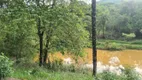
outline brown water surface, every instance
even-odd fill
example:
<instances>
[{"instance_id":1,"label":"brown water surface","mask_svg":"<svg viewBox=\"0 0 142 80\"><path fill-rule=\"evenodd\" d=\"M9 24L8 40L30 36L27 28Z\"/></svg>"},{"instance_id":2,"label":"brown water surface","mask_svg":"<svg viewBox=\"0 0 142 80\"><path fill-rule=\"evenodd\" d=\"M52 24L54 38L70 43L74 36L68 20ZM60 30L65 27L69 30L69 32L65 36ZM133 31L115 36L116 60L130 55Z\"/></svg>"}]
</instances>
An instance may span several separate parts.
<instances>
[{"instance_id":1,"label":"brown water surface","mask_svg":"<svg viewBox=\"0 0 142 80\"><path fill-rule=\"evenodd\" d=\"M142 50L130 50L116 51L101 50L97 50L98 55L97 56L98 61L100 61L104 63L105 64L110 64L108 63L110 58L113 57L118 57L120 61L120 64L124 65L128 65L133 66L136 64L138 64L141 68L142 66ZM85 50L88 54L86 59L90 64L92 61L92 49L85 49Z\"/></svg>"},{"instance_id":2,"label":"brown water surface","mask_svg":"<svg viewBox=\"0 0 142 80\"><path fill-rule=\"evenodd\" d=\"M118 57L120 61L119 65L120 64L125 65L135 66L137 64L140 66L138 67L142 67L142 50L131 50L115 51L101 50L97 50L97 54L98 52L97 57L98 61L102 62L104 64L109 64L109 62L110 58L114 57ZM85 48L85 52L89 53L87 55L83 57L79 57L78 60L78 64L85 64L83 63L91 64L92 62L92 50L91 48L87 48L86 50ZM73 60L74 55L63 55L59 52L56 52L58 53L54 53L53 55L50 55L50 58L52 61L56 59L61 59L63 60L65 58L72 58ZM38 60L38 57L37 57L33 60L36 61Z\"/></svg>"}]
</instances>

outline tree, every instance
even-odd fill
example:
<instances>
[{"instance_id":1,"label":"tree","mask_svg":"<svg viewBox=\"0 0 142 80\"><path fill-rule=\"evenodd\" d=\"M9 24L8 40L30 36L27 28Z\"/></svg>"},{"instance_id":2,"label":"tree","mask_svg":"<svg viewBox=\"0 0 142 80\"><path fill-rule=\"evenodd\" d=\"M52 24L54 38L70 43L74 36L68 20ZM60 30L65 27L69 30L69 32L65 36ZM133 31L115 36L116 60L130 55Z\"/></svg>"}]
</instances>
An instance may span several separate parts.
<instances>
[{"instance_id":1,"label":"tree","mask_svg":"<svg viewBox=\"0 0 142 80\"><path fill-rule=\"evenodd\" d=\"M96 19L97 25L96 23L97 35L100 39L101 38L105 39L105 38L106 24L108 20L109 11L107 6L104 5L106 4L101 4L101 3L97 5L97 10Z\"/></svg>"},{"instance_id":2,"label":"tree","mask_svg":"<svg viewBox=\"0 0 142 80\"><path fill-rule=\"evenodd\" d=\"M66 50L67 52L76 53L74 54L79 55L81 51L82 51L85 46L87 46L88 37L87 32L85 29L84 25L86 24L82 23L82 19L83 15L81 7L82 7L77 1L71 1L68 5L64 2L60 4L57 4L58 1L56 1L52 7L50 9L49 15L48 17L50 18L48 22L49 22L49 25L45 27L46 33L45 32L46 38L45 48L44 51L45 49L44 62L45 64L47 59L50 66L50 64L49 55L48 57L49 52L57 51L61 51L63 54ZM78 7L79 5L80 7Z\"/></svg>"},{"instance_id":3,"label":"tree","mask_svg":"<svg viewBox=\"0 0 142 80\"><path fill-rule=\"evenodd\" d=\"M2 26L1 27L2 31L1 29L0 33L4 34L2 38L2 44L0 44L0 50L6 54L7 55L11 57L17 58L16 59L16 61L21 62L19 59L26 58L30 59L28 58L30 57L32 59L31 57L35 52L36 51L34 45L35 47L35 35L34 37L35 32L33 31L35 31L33 25L34 27L34 23L33 21L30 17L29 13L28 12L27 6L25 4L22 0L13 0L15 1L11 1L7 4L9 5L5 7L1 13L0 17L1 17L0 21Z\"/></svg>"},{"instance_id":4,"label":"tree","mask_svg":"<svg viewBox=\"0 0 142 80\"><path fill-rule=\"evenodd\" d=\"M36 3L36 6L33 1L28 2L29 6L29 9L31 9L31 15L34 16L35 20L39 18L38 17L40 18L40 29L38 28L39 33L41 31L43 35L42 34L43 40L43 49L39 49L44 51L42 55L40 55L40 62L43 61L43 64L46 64L46 60L48 60L48 64L50 65L50 61L49 56L48 54L56 51L61 51L63 54L66 50L67 52L76 53L78 56L83 49L83 47L87 46L88 39L88 33L85 29L84 26L86 25L82 22L83 16L84 18L84 14L82 11L81 7L84 7L76 0L72 0L69 2L65 0L55 0L45 1L40 0L40 5L38 8ZM38 26L39 26L39 20L38 21ZM78 33L79 32L81 33ZM61 34L63 35L60 35Z\"/></svg>"},{"instance_id":5,"label":"tree","mask_svg":"<svg viewBox=\"0 0 142 80\"><path fill-rule=\"evenodd\" d=\"M96 76L97 66L97 56L96 43L96 0L92 0L92 40L93 54L93 75Z\"/></svg>"},{"instance_id":6,"label":"tree","mask_svg":"<svg viewBox=\"0 0 142 80\"><path fill-rule=\"evenodd\" d=\"M37 26L39 39L40 48L39 61L39 66L42 66L43 64L43 57L42 59L43 53L43 37L44 31L42 30L41 23L41 17L40 19L41 15L40 8L41 4L40 6L40 0L36 0L36 5L38 6L36 6L39 11L37 14L38 18L37 16ZM44 2L43 3L44 5Z\"/></svg>"},{"instance_id":7,"label":"tree","mask_svg":"<svg viewBox=\"0 0 142 80\"><path fill-rule=\"evenodd\" d=\"M134 9L135 7L135 13L133 14L132 21L133 27L132 28L132 32L134 32L136 40L137 39L142 39L142 22L141 24L142 20L142 15L141 17L142 13L142 10L140 8L142 7L141 4L142 2L136 2L135 5Z\"/></svg>"}]
</instances>

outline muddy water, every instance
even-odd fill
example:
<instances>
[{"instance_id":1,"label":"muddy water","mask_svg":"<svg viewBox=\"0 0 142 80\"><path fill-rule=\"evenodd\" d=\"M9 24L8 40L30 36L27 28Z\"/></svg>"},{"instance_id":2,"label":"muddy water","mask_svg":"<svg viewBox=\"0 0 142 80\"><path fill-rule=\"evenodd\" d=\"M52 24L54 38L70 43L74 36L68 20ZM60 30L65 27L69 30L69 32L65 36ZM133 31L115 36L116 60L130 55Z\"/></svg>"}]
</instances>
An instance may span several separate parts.
<instances>
[{"instance_id":1,"label":"muddy water","mask_svg":"<svg viewBox=\"0 0 142 80\"><path fill-rule=\"evenodd\" d=\"M120 61L121 62L117 64L120 65L127 65L134 66L136 65L142 68L142 50L131 50L115 51L101 50L97 50L98 55L97 56L98 61L103 62L101 63L109 65L110 58L114 57L118 57L118 58ZM92 49L90 48L86 49L85 48L85 52L89 53L87 54L83 57L78 58L78 64L84 64L84 63L88 64L92 64ZM56 59L63 59L61 60L68 58L74 59L72 58L75 56L71 55L62 55L62 54L58 52L59 53L55 53L52 55L50 55L50 60L52 61ZM37 56L34 60L34 61L38 61L38 57Z\"/></svg>"},{"instance_id":2,"label":"muddy water","mask_svg":"<svg viewBox=\"0 0 142 80\"><path fill-rule=\"evenodd\" d=\"M109 62L110 58L114 57L118 57L120 61L121 62L117 64L127 65L134 66L136 65L142 67L142 50L129 50L117 51L113 51L101 50L97 50L98 54L97 57L98 61L103 62L103 64L109 64ZM85 49L85 50L88 54L86 57L87 62L91 63L92 61L92 49Z\"/></svg>"}]
</instances>

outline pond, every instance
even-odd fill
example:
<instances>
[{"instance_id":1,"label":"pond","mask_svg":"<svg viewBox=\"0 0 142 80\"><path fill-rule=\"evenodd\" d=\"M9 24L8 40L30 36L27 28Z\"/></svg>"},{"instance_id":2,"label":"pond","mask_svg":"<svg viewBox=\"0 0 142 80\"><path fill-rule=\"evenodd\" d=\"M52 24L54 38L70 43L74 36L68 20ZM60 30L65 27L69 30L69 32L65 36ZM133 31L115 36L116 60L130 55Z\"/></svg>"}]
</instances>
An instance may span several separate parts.
<instances>
[{"instance_id":1,"label":"pond","mask_svg":"<svg viewBox=\"0 0 142 80\"><path fill-rule=\"evenodd\" d=\"M100 61L102 65L110 65L114 66L113 65L117 66L121 65L125 66L129 66L138 67L142 69L142 50L127 50L117 51L101 50L97 50L97 59L100 64ZM50 56L50 60L52 61L57 59L61 59L62 60L66 63L70 64L75 62L74 57L76 56L72 55L68 55L68 54L63 55L59 52L58 52L56 53L55 53L51 55ZM85 57L80 57L76 60L78 60L78 63L76 64L80 65L83 64L87 64L92 65L92 49L90 48L86 48L85 51L87 53L89 53L84 56ZM38 57L39 56L35 57L34 61L38 61Z\"/></svg>"},{"instance_id":2,"label":"pond","mask_svg":"<svg viewBox=\"0 0 142 80\"><path fill-rule=\"evenodd\" d=\"M107 70L120 74L121 72L120 70L124 68L126 66L133 66L135 70L141 74L142 74L142 50L127 50L117 51L101 50L97 50L97 61L98 59L97 66L97 72L104 72L102 71ZM85 66L87 68L91 68L91 70L93 66L92 63L92 50L91 48L87 48L83 50L87 53L89 53L83 56L85 57L78 57L77 60L77 65L80 65L80 67L84 67ZM60 60L64 62L62 63L69 65L75 63L75 58L74 60L75 55L67 54L63 55L59 52L53 54L51 55L50 53L50 60L52 61L56 60ZM38 61L38 57L39 56L35 57L34 61Z\"/></svg>"},{"instance_id":3,"label":"pond","mask_svg":"<svg viewBox=\"0 0 142 80\"><path fill-rule=\"evenodd\" d=\"M121 65L119 64L124 65L136 66L136 65L140 67L142 67L142 50L129 50L115 51L101 50L97 50L98 55L97 56L98 61L102 62L104 64L110 64L110 60L115 57L117 59L118 57L119 61L115 64ZM89 61L87 62L92 63L92 49L90 48L84 50L89 54L86 56L86 61Z\"/></svg>"}]
</instances>

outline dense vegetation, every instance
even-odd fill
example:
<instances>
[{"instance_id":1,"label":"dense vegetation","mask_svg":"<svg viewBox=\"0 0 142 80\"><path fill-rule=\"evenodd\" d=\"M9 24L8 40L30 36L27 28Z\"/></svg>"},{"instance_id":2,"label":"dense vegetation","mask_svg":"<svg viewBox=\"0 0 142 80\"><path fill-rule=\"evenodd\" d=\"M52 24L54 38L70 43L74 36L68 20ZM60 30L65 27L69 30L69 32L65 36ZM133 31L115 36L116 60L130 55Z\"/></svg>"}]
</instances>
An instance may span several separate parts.
<instances>
[{"instance_id":1,"label":"dense vegetation","mask_svg":"<svg viewBox=\"0 0 142 80\"><path fill-rule=\"evenodd\" d=\"M93 77L89 74L85 74L81 72L81 74L74 72L74 68L66 72L52 72L52 68L54 71L54 67L58 65L57 63L52 64L48 55L59 51L63 54L67 53L69 54L73 54L76 56L75 59L83 54L84 54L83 49L88 47L92 47L91 44L91 35L92 31L91 24L91 5L84 2L85 1L71 0L0 0L0 53L4 53L4 55L9 57L14 63L13 67L18 69L13 73L12 77L24 79L25 78L29 80L35 80L40 78L44 80L46 77L50 78L54 80L67 80L67 78L71 78L71 80L83 80L82 77L83 76L85 80L93 80ZM138 50L142 49L142 43L140 39L142 39L142 11L141 7L142 2L132 1L119 1L115 0L108 1L102 0L97 3L97 14L96 18L97 34L97 45L96 45L98 49L116 50L131 49L138 49ZM41 72L36 70L30 71L33 69L27 69L24 65L31 66L29 65L39 66L35 63L33 63L33 59L35 55L39 55L40 65ZM114 74L108 73L103 74L99 74L100 80L110 75L117 80L128 80L123 74L122 78ZM8 70L11 70L11 62L8 66ZM21 67L24 68L23 71L19 68ZM46 72L45 67L49 69ZM9 73L6 69L6 74ZM7 57L4 58L8 60ZM62 75L64 77L59 77ZM107 80L112 80L108 78ZM19 65L23 65L19 67ZM1 70L0 74L2 73ZM128 79L133 80L135 79ZM35 67L30 67L33 68ZM77 75L79 76L74 76ZM1 68L1 64L0 67Z\"/></svg>"},{"instance_id":2,"label":"dense vegetation","mask_svg":"<svg viewBox=\"0 0 142 80\"><path fill-rule=\"evenodd\" d=\"M142 15L141 12L142 12L140 8L141 6L141 2L129 1L127 2L123 1L125 2L115 3L98 3L97 11L98 9L97 18L98 23L97 21L98 29L97 27L98 36L99 38L114 39L121 39L123 40L128 39L129 41L132 37L134 38L141 39L142 35L141 37L141 19L140 15Z\"/></svg>"}]
</instances>

